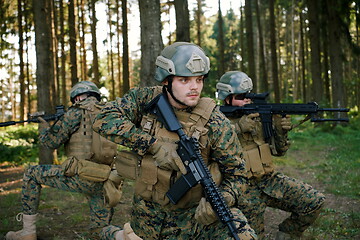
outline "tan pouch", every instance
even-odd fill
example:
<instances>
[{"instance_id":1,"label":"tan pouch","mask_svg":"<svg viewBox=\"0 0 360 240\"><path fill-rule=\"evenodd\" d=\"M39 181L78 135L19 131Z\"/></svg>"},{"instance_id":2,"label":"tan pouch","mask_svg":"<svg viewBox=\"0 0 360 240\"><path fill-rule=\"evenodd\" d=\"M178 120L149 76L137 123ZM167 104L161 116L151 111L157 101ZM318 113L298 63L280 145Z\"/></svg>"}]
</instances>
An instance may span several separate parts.
<instances>
[{"instance_id":1,"label":"tan pouch","mask_svg":"<svg viewBox=\"0 0 360 240\"><path fill-rule=\"evenodd\" d=\"M101 182L107 180L109 176L111 170L110 166L104 164L100 164L85 160L79 160L78 165L78 174L80 178L96 182Z\"/></svg>"},{"instance_id":2,"label":"tan pouch","mask_svg":"<svg viewBox=\"0 0 360 240\"><path fill-rule=\"evenodd\" d=\"M248 150L247 152L250 162L250 168L253 174L253 176L257 177L262 176L265 172L262 165L258 148L253 148L255 149Z\"/></svg>"},{"instance_id":3,"label":"tan pouch","mask_svg":"<svg viewBox=\"0 0 360 240\"><path fill-rule=\"evenodd\" d=\"M71 177L77 174L78 165L78 161L76 157L72 156L73 157L70 157L61 164L62 167L64 171L64 175L70 177Z\"/></svg>"},{"instance_id":4,"label":"tan pouch","mask_svg":"<svg viewBox=\"0 0 360 240\"><path fill-rule=\"evenodd\" d=\"M272 160L272 156L270 151L270 147L269 144L264 144L260 146L259 146L261 158L262 164L265 171L265 173L269 173L274 171L274 168Z\"/></svg>"},{"instance_id":5,"label":"tan pouch","mask_svg":"<svg viewBox=\"0 0 360 240\"><path fill-rule=\"evenodd\" d=\"M119 151L117 155L115 162L116 169L119 175L125 178L131 179L134 180L138 176L137 165L139 162L141 158L139 155L133 152L129 151Z\"/></svg>"},{"instance_id":6,"label":"tan pouch","mask_svg":"<svg viewBox=\"0 0 360 240\"><path fill-rule=\"evenodd\" d=\"M157 171L157 176L158 180L155 185L154 188L154 190L152 194L152 200L156 202L163 206L168 204L170 200L166 197L166 193L169 189L170 187L170 183L172 172L173 171L169 171L158 168Z\"/></svg>"},{"instance_id":7,"label":"tan pouch","mask_svg":"<svg viewBox=\"0 0 360 240\"><path fill-rule=\"evenodd\" d=\"M147 200L151 200L153 192L154 186L156 184L157 180L157 174L158 168L155 166L154 161L151 155L144 155L146 156L142 159L141 166L138 179L136 177L135 192L136 194L141 196L142 197Z\"/></svg>"},{"instance_id":8,"label":"tan pouch","mask_svg":"<svg viewBox=\"0 0 360 240\"><path fill-rule=\"evenodd\" d=\"M105 205L108 207L115 207L119 202L122 196L122 191L123 181L121 177L115 172L115 173L112 171L109 176L109 179L104 182L104 191Z\"/></svg>"}]
</instances>

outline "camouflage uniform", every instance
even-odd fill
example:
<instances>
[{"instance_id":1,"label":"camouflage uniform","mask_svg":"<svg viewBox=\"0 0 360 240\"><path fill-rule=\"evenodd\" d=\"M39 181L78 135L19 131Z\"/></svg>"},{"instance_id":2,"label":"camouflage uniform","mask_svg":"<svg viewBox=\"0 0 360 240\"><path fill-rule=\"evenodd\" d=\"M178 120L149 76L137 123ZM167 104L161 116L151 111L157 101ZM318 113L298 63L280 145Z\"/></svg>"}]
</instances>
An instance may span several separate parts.
<instances>
[{"instance_id":1,"label":"camouflage uniform","mask_svg":"<svg viewBox=\"0 0 360 240\"><path fill-rule=\"evenodd\" d=\"M160 204L154 201L146 199L135 193L133 204L131 223L132 228L137 235L145 239L232 239L229 234L227 228L218 221L210 225L206 226L198 224L194 218L195 210L198 204L180 208L170 204ZM154 136L144 131L140 126L142 120L144 115L144 107L154 98L154 91L159 91L159 87L144 88L132 89L121 99L108 103L97 116L94 122L93 129L114 142L129 147L140 156L146 155L150 146L157 140ZM208 156L209 162L218 162L223 178L220 186L221 192L227 192L236 200L235 196L241 196L247 184L244 175L244 163L242 159L239 155L240 150L238 141L230 123L218 110L213 110L209 120L206 125L208 140L207 144L210 148L210 152ZM257 238L254 232L247 224L246 219L239 210L233 209L236 218L241 220L240 235L247 239ZM189 108L185 110L191 112L193 108Z\"/></svg>"},{"instance_id":2,"label":"camouflage uniform","mask_svg":"<svg viewBox=\"0 0 360 240\"><path fill-rule=\"evenodd\" d=\"M91 223L90 228L93 229L101 228L109 225L113 214L113 208L106 208L104 204L103 187L104 182L94 182L82 179L77 175L71 177L65 176L62 166L56 165L38 165L36 166L32 166L25 172L23 181L22 192L22 199L23 213L30 215L36 214L38 209L41 189L41 184L45 185L63 190L82 193L85 194L90 206L90 215ZM71 137L79 128L82 116L82 112L76 105L69 108L69 109L60 120L55 123L50 129L44 129L40 134L40 142L45 146L54 149L58 148L63 144L68 142ZM89 97L82 101L84 104L94 104L98 102L95 97Z\"/></svg>"},{"instance_id":3,"label":"camouflage uniform","mask_svg":"<svg viewBox=\"0 0 360 240\"><path fill-rule=\"evenodd\" d=\"M283 221L279 226L279 231L287 233L293 236L300 236L316 219L325 200L325 196L316 190L311 186L303 182L289 177L279 172L274 171L271 163L267 166L270 170L256 176L251 176L248 188L238 201L238 206L246 216L250 225L256 232L261 240L264 238L264 215L266 207L270 207L280 209L291 213L291 216ZM262 124L259 118L257 118L255 128L252 132L241 132L241 128L238 123L240 119L231 119L236 128L241 145L244 149L245 153L248 146L261 145L264 143ZM275 116L274 121L274 129L275 135L270 146L272 155L280 156L285 154L289 146L289 142L287 138L287 132L283 131ZM248 166L248 171L249 177L253 174Z\"/></svg>"}]
</instances>

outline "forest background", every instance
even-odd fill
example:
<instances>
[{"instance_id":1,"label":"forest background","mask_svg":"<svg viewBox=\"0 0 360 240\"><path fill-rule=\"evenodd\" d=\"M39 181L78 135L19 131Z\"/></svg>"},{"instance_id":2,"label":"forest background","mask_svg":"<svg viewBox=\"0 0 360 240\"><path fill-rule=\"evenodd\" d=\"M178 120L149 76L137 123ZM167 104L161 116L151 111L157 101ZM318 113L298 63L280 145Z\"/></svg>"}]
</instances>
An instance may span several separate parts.
<instances>
[{"instance_id":1,"label":"forest background","mask_svg":"<svg viewBox=\"0 0 360 240\"><path fill-rule=\"evenodd\" d=\"M231 70L240 70L246 72L254 82L254 92L270 92L272 102L302 102L317 101L321 106L342 107L349 107L356 115L360 101L359 56L359 1L341 0L322 0L318 1L304 0L272 0L240 1L239 9L228 9L224 13L221 8L224 1L217 1L217 11L212 15L206 14L209 10L209 2L201 0L191 1L191 5L185 0L166 1L162 0L102 0L4 0L0 7L1 26L0 33L1 72L0 87L0 121L25 120L28 114L39 111L53 113L57 104L69 105L68 89L78 81L89 80L108 90L107 100L112 100L117 96L121 97L129 88L137 86L147 86L155 84L154 78L155 60L164 46L177 41L191 41L201 46L209 55L211 63L211 71L204 90L204 95L215 98L215 82L225 72ZM140 28L139 37L139 51L129 52L129 38L133 42L134 36L129 37L128 16L138 10ZM105 16L107 25L106 38L102 43L98 43L97 28L97 11L102 11L101 15ZM44 149L40 153L40 163L53 163L54 153ZM99 46L107 52L99 55ZM175 28L168 27L168 32L164 31L166 24Z\"/></svg>"}]
</instances>

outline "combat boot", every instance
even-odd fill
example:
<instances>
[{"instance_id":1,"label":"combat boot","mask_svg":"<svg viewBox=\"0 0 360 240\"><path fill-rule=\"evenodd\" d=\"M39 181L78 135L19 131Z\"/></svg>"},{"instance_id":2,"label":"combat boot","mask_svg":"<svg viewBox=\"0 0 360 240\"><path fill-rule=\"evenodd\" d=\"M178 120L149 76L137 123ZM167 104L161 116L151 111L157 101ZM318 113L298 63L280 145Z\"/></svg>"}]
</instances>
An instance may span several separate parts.
<instances>
[{"instance_id":1,"label":"combat boot","mask_svg":"<svg viewBox=\"0 0 360 240\"><path fill-rule=\"evenodd\" d=\"M37 240L36 229L36 218L37 214L33 215L26 215L22 213L19 213L16 217L17 221L23 221L23 229L19 231L15 232L11 231L6 234L5 239L8 240Z\"/></svg>"}]
</instances>

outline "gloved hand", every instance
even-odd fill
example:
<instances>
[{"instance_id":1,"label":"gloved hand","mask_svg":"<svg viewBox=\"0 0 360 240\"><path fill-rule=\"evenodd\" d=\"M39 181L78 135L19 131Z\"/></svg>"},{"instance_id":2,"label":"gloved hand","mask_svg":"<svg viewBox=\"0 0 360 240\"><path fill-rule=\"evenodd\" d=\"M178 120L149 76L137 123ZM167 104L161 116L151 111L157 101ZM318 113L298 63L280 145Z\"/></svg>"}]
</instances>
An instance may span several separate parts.
<instances>
[{"instance_id":1,"label":"gloved hand","mask_svg":"<svg viewBox=\"0 0 360 240\"><path fill-rule=\"evenodd\" d=\"M254 131L256 124L255 119L253 118L259 117L259 113L250 113L252 114L245 115L240 118L238 122L240 128L243 133L247 132L251 132Z\"/></svg>"},{"instance_id":2,"label":"gloved hand","mask_svg":"<svg viewBox=\"0 0 360 240\"><path fill-rule=\"evenodd\" d=\"M133 230L130 225L130 223L125 223L124 225L124 229L120 231L118 231L115 237L116 240L142 240L142 238L141 238L135 234Z\"/></svg>"},{"instance_id":3,"label":"gloved hand","mask_svg":"<svg viewBox=\"0 0 360 240\"><path fill-rule=\"evenodd\" d=\"M283 129L288 131L292 129L291 118L291 116L289 115L287 115L281 119L281 125L282 129Z\"/></svg>"},{"instance_id":4,"label":"gloved hand","mask_svg":"<svg viewBox=\"0 0 360 240\"><path fill-rule=\"evenodd\" d=\"M152 154L156 164L159 168L166 170L172 170L181 171L182 174L186 174L186 169L181 159L177 153L176 151L177 145L173 144L169 144L157 141L149 148L149 152Z\"/></svg>"},{"instance_id":5,"label":"gloved hand","mask_svg":"<svg viewBox=\"0 0 360 240\"><path fill-rule=\"evenodd\" d=\"M217 216L213 209L212 208L209 202L208 203L204 197L200 199L200 201L195 213L195 219L201 224L205 225L209 225L213 223L217 220Z\"/></svg>"},{"instance_id":6,"label":"gloved hand","mask_svg":"<svg viewBox=\"0 0 360 240\"><path fill-rule=\"evenodd\" d=\"M292 129L291 118L291 116L289 115L285 115L285 117L283 117L280 115L275 115L274 118L274 124L277 130L285 133L290 130Z\"/></svg>"},{"instance_id":7,"label":"gloved hand","mask_svg":"<svg viewBox=\"0 0 360 240\"><path fill-rule=\"evenodd\" d=\"M45 120L41 117L38 117L39 123L42 129L43 128L49 128L50 126L50 124Z\"/></svg>"}]
</instances>

